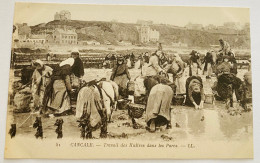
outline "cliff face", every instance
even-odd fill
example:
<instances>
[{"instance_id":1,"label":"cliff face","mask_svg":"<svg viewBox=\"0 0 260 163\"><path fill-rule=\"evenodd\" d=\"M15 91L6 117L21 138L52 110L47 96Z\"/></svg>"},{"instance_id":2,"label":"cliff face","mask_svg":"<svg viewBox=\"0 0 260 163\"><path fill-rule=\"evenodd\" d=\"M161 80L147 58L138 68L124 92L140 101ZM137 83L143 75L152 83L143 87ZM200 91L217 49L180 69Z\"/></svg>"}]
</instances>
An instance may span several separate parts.
<instances>
[{"instance_id":1,"label":"cliff face","mask_svg":"<svg viewBox=\"0 0 260 163\"><path fill-rule=\"evenodd\" d=\"M31 27L33 34L36 34L45 31L43 30L49 31L59 28L76 29L78 36L79 41L89 40L93 39L103 44L109 42L116 45L120 41L128 41L134 44L140 44L136 24L131 24L110 22L90 21L81 21L77 20L65 21L59 21L55 20L45 24L45 26L41 25L41 26L37 25ZM232 47L250 48L250 37L249 33L245 33L234 35L235 34L230 34L212 33L205 31L191 30L187 30L183 28L177 28L173 26L161 25L152 25L151 28L159 31L160 35L160 40L163 44L170 45L174 42L175 43L179 42L188 44L188 46L208 47L211 45L219 44L218 39L222 38L230 43Z\"/></svg>"},{"instance_id":2,"label":"cliff face","mask_svg":"<svg viewBox=\"0 0 260 163\"><path fill-rule=\"evenodd\" d=\"M153 28L160 32L160 41L166 44L168 43L166 42L180 42L188 44L188 46L209 47L209 45L218 45L219 43L219 39L221 38L229 42L232 47L244 47L249 48L250 46L250 34L248 33L244 33L236 35L232 34L211 33L206 31L193 30L189 30L178 28L171 27L160 25L153 25L152 28Z\"/></svg>"}]
</instances>

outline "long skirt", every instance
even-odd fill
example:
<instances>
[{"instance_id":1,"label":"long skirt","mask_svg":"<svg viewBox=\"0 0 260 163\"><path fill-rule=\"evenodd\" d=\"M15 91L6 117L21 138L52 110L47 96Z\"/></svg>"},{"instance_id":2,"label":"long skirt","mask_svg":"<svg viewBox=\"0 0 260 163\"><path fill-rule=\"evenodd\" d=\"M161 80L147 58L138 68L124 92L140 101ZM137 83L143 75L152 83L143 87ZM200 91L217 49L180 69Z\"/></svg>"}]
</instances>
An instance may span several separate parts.
<instances>
[{"instance_id":1,"label":"long skirt","mask_svg":"<svg viewBox=\"0 0 260 163\"><path fill-rule=\"evenodd\" d=\"M204 73L203 71L204 75L209 76L211 76L213 72L212 66L211 63L208 63L206 69L204 66Z\"/></svg>"},{"instance_id":2,"label":"long skirt","mask_svg":"<svg viewBox=\"0 0 260 163\"><path fill-rule=\"evenodd\" d=\"M95 127L100 123L102 118L100 113L103 111L104 113L104 109L102 106L102 100L101 95L98 89L94 86L89 86L91 87L84 87L79 91L77 99L76 110L76 118L82 118L80 119L88 118L91 127Z\"/></svg>"},{"instance_id":3,"label":"long skirt","mask_svg":"<svg viewBox=\"0 0 260 163\"><path fill-rule=\"evenodd\" d=\"M149 95L147 104L146 109L146 123L149 125L152 119L155 119L155 121L158 125L158 119L160 124L166 124L171 120L171 116L170 114L171 110L170 109L171 103L173 96L173 91L171 87L170 86L161 84L156 84L151 90Z\"/></svg>"},{"instance_id":4,"label":"long skirt","mask_svg":"<svg viewBox=\"0 0 260 163\"><path fill-rule=\"evenodd\" d=\"M186 89L185 84L186 80L184 74L180 77L176 78L176 94L185 94L186 93Z\"/></svg>"},{"instance_id":5,"label":"long skirt","mask_svg":"<svg viewBox=\"0 0 260 163\"><path fill-rule=\"evenodd\" d=\"M70 96L69 98L68 94L64 80L55 80L53 84L53 88L52 97L49 99L47 107L54 109L56 113L61 113L65 111L70 109L71 105L70 104Z\"/></svg>"},{"instance_id":6,"label":"long skirt","mask_svg":"<svg viewBox=\"0 0 260 163\"><path fill-rule=\"evenodd\" d=\"M119 95L124 96L128 95L127 94L127 87L128 79L126 74L122 74L124 75L117 76L114 78L114 82L119 86Z\"/></svg>"},{"instance_id":7,"label":"long skirt","mask_svg":"<svg viewBox=\"0 0 260 163\"><path fill-rule=\"evenodd\" d=\"M198 74L198 64L197 63L193 63L190 67L190 76L197 76Z\"/></svg>"}]
</instances>

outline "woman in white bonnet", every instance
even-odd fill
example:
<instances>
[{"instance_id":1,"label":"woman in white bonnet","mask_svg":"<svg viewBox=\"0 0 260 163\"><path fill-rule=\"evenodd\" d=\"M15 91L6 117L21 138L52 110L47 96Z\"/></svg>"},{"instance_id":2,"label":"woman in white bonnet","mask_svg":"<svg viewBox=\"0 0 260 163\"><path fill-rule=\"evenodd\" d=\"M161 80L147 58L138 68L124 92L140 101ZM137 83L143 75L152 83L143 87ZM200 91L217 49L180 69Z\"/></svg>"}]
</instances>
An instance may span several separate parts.
<instances>
[{"instance_id":1,"label":"woman in white bonnet","mask_svg":"<svg viewBox=\"0 0 260 163\"><path fill-rule=\"evenodd\" d=\"M47 88L46 89L44 97L44 107L42 111L45 114L49 114L53 113L56 114L60 114L71 109L70 99L70 95L72 91L70 78L71 72L71 67L74 63L74 59L72 58L68 58L60 63L58 67L54 69L51 81Z\"/></svg>"},{"instance_id":2,"label":"woman in white bonnet","mask_svg":"<svg viewBox=\"0 0 260 163\"><path fill-rule=\"evenodd\" d=\"M50 67L44 64L41 60L37 59L33 64L33 65L35 68L35 69L32 76L32 89L31 87L33 99L33 105L35 111L41 107L42 107L42 103L45 89L49 82L50 82L50 78L52 74L53 69Z\"/></svg>"}]
</instances>

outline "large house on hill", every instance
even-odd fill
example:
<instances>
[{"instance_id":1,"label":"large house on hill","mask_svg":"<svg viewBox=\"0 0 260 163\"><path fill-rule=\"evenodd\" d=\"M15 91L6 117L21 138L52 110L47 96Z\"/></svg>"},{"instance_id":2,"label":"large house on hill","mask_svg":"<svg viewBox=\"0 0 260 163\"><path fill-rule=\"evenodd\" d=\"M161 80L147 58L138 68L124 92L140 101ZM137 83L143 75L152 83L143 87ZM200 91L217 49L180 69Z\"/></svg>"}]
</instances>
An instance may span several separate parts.
<instances>
[{"instance_id":1,"label":"large house on hill","mask_svg":"<svg viewBox=\"0 0 260 163\"><path fill-rule=\"evenodd\" d=\"M160 33L157 31L153 29L152 29L147 25L141 25L143 26L138 26L137 29L139 33L139 41L143 43L147 43L151 41L154 42L155 42L159 41Z\"/></svg>"},{"instance_id":2,"label":"large house on hill","mask_svg":"<svg viewBox=\"0 0 260 163\"><path fill-rule=\"evenodd\" d=\"M57 44L77 44L77 33L73 30L72 30L56 29L53 33L53 42Z\"/></svg>"}]
</instances>

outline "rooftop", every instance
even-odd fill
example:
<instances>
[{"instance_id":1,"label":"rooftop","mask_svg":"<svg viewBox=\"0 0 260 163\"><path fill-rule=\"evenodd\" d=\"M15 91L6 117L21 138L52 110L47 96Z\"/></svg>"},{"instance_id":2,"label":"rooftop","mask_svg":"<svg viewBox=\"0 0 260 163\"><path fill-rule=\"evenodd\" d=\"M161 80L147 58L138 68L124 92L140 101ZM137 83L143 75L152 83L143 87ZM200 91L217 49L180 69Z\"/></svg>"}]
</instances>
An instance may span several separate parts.
<instances>
[{"instance_id":1,"label":"rooftop","mask_svg":"<svg viewBox=\"0 0 260 163\"><path fill-rule=\"evenodd\" d=\"M57 29L54 31L56 31L63 34L71 34L76 35L78 33L74 32L76 31L70 30Z\"/></svg>"}]
</instances>

